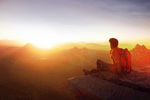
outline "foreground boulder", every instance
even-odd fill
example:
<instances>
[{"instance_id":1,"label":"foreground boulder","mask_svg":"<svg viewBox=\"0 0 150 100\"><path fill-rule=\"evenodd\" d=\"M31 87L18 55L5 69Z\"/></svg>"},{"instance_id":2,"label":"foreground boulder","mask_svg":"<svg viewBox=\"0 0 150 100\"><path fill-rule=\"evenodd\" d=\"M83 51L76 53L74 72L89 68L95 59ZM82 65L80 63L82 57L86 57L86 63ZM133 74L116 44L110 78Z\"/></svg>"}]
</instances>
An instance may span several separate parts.
<instances>
[{"instance_id":1,"label":"foreground boulder","mask_svg":"<svg viewBox=\"0 0 150 100\"><path fill-rule=\"evenodd\" d=\"M107 72L103 72L99 73L91 75L77 77L69 79L69 83L71 87L71 90L75 95L77 99L78 100L150 100L150 86L149 77L139 72L133 72L125 77L119 78L112 74Z\"/></svg>"}]
</instances>

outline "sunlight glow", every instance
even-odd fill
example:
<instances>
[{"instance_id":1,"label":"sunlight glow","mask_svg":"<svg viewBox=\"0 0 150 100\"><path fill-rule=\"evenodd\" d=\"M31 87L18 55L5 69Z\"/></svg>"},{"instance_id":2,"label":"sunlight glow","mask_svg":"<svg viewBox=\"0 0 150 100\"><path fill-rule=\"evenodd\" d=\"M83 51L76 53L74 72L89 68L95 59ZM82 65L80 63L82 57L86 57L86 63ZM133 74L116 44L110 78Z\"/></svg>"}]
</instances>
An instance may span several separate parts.
<instances>
[{"instance_id":1,"label":"sunlight glow","mask_svg":"<svg viewBox=\"0 0 150 100\"><path fill-rule=\"evenodd\" d=\"M55 29L55 27L48 25L40 23L41 24L32 24L28 25L28 23L24 23L24 24L20 26L17 23L12 25L13 27L9 29L13 35L14 36L11 36L12 39L17 40L23 40L27 43L30 43L36 46L36 47L50 49L48 48L52 48L56 45L65 41L66 37L65 39L65 36L57 36L59 35L57 34L62 32L57 29Z\"/></svg>"},{"instance_id":2,"label":"sunlight glow","mask_svg":"<svg viewBox=\"0 0 150 100\"><path fill-rule=\"evenodd\" d=\"M43 35L45 34L37 34L35 38L35 34L31 34L34 35L32 37L27 39L27 41L36 46L40 48L43 48L48 49L52 48L61 42L62 41L58 41L60 40L55 36L54 36L51 34Z\"/></svg>"},{"instance_id":3,"label":"sunlight glow","mask_svg":"<svg viewBox=\"0 0 150 100\"><path fill-rule=\"evenodd\" d=\"M41 40L37 41L34 41L30 43L32 44L39 48L48 49L53 48L56 44L49 41Z\"/></svg>"}]
</instances>

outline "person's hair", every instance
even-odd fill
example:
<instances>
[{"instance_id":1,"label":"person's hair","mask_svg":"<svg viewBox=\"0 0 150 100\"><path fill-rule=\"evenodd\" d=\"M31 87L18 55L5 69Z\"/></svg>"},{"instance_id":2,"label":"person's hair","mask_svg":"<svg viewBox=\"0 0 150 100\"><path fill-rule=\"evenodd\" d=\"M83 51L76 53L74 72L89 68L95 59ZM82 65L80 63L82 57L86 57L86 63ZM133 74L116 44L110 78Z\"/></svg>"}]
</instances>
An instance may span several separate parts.
<instances>
[{"instance_id":1,"label":"person's hair","mask_svg":"<svg viewBox=\"0 0 150 100\"><path fill-rule=\"evenodd\" d=\"M110 38L109 41L111 45L115 48L116 47L118 47L118 40L115 38Z\"/></svg>"}]
</instances>

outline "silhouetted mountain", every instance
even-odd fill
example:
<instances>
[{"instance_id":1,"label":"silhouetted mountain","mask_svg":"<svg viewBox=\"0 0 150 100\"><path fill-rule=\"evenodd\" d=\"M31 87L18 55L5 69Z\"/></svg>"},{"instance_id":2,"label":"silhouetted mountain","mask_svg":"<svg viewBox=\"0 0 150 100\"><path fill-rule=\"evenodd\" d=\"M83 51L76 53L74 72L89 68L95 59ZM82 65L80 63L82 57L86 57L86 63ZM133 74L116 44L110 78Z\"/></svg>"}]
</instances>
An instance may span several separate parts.
<instances>
[{"instance_id":1,"label":"silhouetted mountain","mask_svg":"<svg viewBox=\"0 0 150 100\"><path fill-rule=\"evenodd\" d=\"M30 60L34 58L32 57L36 57L40 55L39 54L40 50L31 44L29 43L27 43L27 44L22 47L21 47L15 52L10 56L12 56L16 58L17 59L28 60L26 59Z\"/></svg>"},{"instance_id":2,"label":"silhouetted mountain","mask_svg":"<svg viewBox=\"0 0 150 100\"><path fill-rule=\"evenodd\" d=\"M131 50L132 56L132 61L133 65L137 66L141 66L150 65L150 50L145 47L147 46L143 45L140 45L138 44L135 46L136 47Z\"/></svg>"},{"instance_id":3,"label":"silhouetted mountain","mask_svg":"<svg viewBox=\"0 0 150 100\"><path fill-rule=\"evenodd\" d=\"M81 42L77 43L70 43L59 45L56 47L63 49L70 49L75 47L82 48L94 49L101 50L109 50L109 46L106 45L108 44L96 43L90 43Z\"/></svg>"},{"instance_id":4,"label":"silhouetted mountain","mask_svg":"<svg viewBox=\"0 0 150 100\"><path fill-rule=\"evenodd\" d=\"M110 50L110 48L109 43L97 43L99 42L95 43L90 43L82 42L79 42L75 43L68 43L60 45L59 45L56 47L62 50L63 49L70 49L75 47L82 48L94 49L99 50ZM134 48L135 46L135 44L127 43L121 43L120 42L119 47L124 48L128 48L130 50Z\"/></svg>"},{"instance_id":5,"label":"silhouetted mountain","mask_svg":"<svg viewBox=\"0 0 150 100\"><path fill-rule=\"evenodd\" d=\"M0 40L0 46L23 46L24 43L22 41L12 40Z\"/></svg>"},{"instance_id":6,"label":"silhouetted mountain","mask_svg":"<svg viewBox=\"0 0 150 100\"><path fill-rule=\"evenodd\" d=\"M32 44L28 43L24 45L23 48L26 49L31 49L35 48Z\"/></svg>"},{"instance_id":7,"label":"silhouetted mountain","mask_svg":"<svg viewBox=\"0 0 150 100\"><path fill-rule=\"evenodd\" d=\"M139 52L144 51L148 51L148 50L145 45L136 44L138 45L134 46L136 47L132 49L134 50L138 50Z\"/></svg>"}]
</instances>

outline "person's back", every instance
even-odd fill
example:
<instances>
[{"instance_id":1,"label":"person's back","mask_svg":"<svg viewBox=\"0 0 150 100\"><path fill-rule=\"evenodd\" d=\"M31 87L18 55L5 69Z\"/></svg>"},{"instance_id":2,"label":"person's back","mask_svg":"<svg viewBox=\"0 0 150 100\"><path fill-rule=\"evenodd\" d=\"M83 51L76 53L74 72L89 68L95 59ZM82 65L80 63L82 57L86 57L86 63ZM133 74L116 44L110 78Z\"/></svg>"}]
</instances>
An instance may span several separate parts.
<instances>
[{"instance_id":1,"label":"person's back","mask_svg":"<svg viewBox=\"0 0 150 100\"><path fill-rule=\"evenodd\" d=\"M114 65L115 64L120 63L120 57L121 51L122 49L117 47L110 50L110 55L113 60Z\"/></svg>"},{"instance_id":2,"label":"person's back","mask_svg":"<svg viewBox=\"0 0 150 100\"><path fill-rule=\"evenodd\" d=\"M131 70L131 56L130 52L126 49L118 48L118 40L114 38L112 38L109 40L111 49L110 54L111 57L113 61L113 66L111 67L112 71L119 73L128 72L132 71Z\"/></svg>"},{"instance_id":3,"label":"person's back","mask_svg":"<svg viewBox=\"0 0 150 100\"><path fill-rule=\"evenodd\" d=\"M116 47L112 49L111 48L110 53L111 58L113 61L113 65L110 66L110 70L113 72L117 72L120 73L121 71L121 65L120 58L121 50L123 49Z\"/></svg>"}]
</instances>

